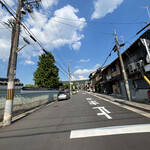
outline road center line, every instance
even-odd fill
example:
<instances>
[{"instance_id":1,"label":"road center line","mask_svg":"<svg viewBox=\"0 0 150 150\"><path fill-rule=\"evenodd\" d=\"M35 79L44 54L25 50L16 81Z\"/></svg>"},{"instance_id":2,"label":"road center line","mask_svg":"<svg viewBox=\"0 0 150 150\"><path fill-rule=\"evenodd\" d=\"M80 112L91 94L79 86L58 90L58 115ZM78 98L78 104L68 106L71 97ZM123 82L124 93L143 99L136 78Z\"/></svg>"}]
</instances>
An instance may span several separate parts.
<instances>
[{"instance_id":1,"label":"road center line","mask_svg":"<svg viewBox=\"0 0 150 150\"><path fill-rule=\"evenodd\" d=\"M103 136L114 135L121 134L125 134L140 133L150 132L150 124L141 124L137 125L133 125L117 126L106 127L100 128L87 129L79 130L72 130L70 136L71 139L76 138L84 138L88 137Z\"/></svg>"}]
</instances>

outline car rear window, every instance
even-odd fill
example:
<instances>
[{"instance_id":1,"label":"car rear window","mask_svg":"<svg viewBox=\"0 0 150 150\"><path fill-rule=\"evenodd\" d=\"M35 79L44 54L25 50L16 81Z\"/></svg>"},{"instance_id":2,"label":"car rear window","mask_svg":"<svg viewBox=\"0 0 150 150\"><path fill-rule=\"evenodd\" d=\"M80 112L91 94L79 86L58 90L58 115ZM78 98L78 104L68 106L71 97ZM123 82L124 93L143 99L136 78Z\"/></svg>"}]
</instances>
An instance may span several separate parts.
<instances>
[{"instance_id":1,"label":"car rear window","mask_svg":"<svg viewBox=\"0 0 150 150\"><path fill-rule=\"evenodd\" d=\"M59 92L59 94L63 94L67 92L64 91L60 91L62 92Z\"/></svg>"}]
</instances>

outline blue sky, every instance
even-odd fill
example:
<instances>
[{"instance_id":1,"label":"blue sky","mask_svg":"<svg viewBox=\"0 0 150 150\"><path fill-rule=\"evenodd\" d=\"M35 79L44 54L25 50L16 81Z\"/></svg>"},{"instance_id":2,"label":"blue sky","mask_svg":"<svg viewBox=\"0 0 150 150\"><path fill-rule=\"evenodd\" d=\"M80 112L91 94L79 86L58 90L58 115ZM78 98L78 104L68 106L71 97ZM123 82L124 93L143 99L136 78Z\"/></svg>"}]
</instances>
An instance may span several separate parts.
<instances>
[{"instance_id":1,"label":"blue sky","mask_svg":"<svg viewBox=\"0 0 150 150\"><path fill-rule=\"evenodd\" d=\"M147 11L144 7L150 5L150 0L44 0L40 6L39 10L34 9L32 14L25 14L23 21L36 36L41 42L44 46L46 50L51 51L55 58L58 63L62 66L60 73L60 80L64 81L68 80L68 75L64 70L68 71L68 60L70 60L70 64L72 75L72 80L76 80L87 79L90 73L94 71L101 66L112 49L115 43L114 39L113 30L115 29L117 33L120 44L125 40L126 44L121 50L122 52L134 42L138 37L134 35L143 27L147 24L143 23L150 21ZM33 78L33 72L36 70L37 66L38 57L42 52L41 48L29 37L22 28L22 36L27 38L33 44L27 46L19 52L18 58L16 78L17 76L24 85L34 83ZM10 47L10 43L11 33L0 24L0 77L6 77ZM0 8L0 21L6 21L11 17L4 8ZM5 0L15 11L16 8L16 0ZM112 53L105 65L110 63L117 57L117 53ZM19 47L20 47L25 43L20 36L20 40Z\"/></svg>"}]
</instances>

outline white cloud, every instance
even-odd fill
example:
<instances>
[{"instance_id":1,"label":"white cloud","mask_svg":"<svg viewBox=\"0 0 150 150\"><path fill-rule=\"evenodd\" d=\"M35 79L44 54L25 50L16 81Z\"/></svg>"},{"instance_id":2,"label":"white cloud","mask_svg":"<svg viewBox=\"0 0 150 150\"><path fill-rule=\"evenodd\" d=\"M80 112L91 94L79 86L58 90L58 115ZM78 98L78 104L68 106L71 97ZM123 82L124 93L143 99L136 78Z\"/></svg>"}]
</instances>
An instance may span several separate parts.
<instances>
[{"instance_id":1,"label":"white cloud","mask_svg":"<svg viewBox=\"0 0 150 150\"><path fill-rule=\"evenodd\" d=\"M80 75L79 78L79 80L87 80L89 78L85 78L85 77Z\"/></svg>"},{"instance_id":2,"label":"white cloud","mask_svg":"<svg viewBox=\"0 0 150 150\"><path fill-rule=\"evenodd\" d=\"M36 63L30 60L24 60L26 61L22 61L18 64L29 65L34 65Z\"/></svg>"},{"instance_id":3,"label":"white cloud","mask_svg":"<svg viewBox=\"0 0 150 150\"><path fill-rule=\"evenodd\" d=\"M13 7L15 4L16 0L5 0L5 1L9 6Z\"/></svg>"},{"instance_id":4,"label":"white cloud","mask_svg":"<svg viewBox=\"0 0 150 150\"><path fill-rule=\"evenodd\" d=\"M4 62L6 62L8 60L10 51L10 40L9 40L5 38L0 38L0 59ZM6 33L7 33L6 29L5 32ZM0 31L0 33L1 33L1 32ZM9 35L9 37L10 37L10 36Z\"/></svg>"},{"instance_id":5,"label":"white cloud","mask_svg":"<svg viewBox=\"0 0 150 150\"><path fill-rule=\"evenodd\" d=\"M90 73L95 71L100 65L101 64L97 64L91 69L79 69L74 72L74 74L80 74L81 75L86 74L90 74Z\"/></svg>"},{"instance_id":6,"label":"white cloud","mask_svg":"<svg viewBox=\"0 0 150 150\"><path fill-rule=\"evenodd\" d=\"M77 76L79 77L71 76L71 80L74 81L81 80L85 80L89 79L81 75Z\"/></svg>"},{"instance_id":7,"label":"white cloud","mask_svg":"<svg viewBox=\"0 0 150 150\"><path fill-rule=\"evenodd\" d=\"M111 13L124 1L122 0L96 0L94 3L94 9L95 9L91 17L91 19L98 19L103 17L109 13Z\"/></svg>"},{"instance_id":8,"label":"white cloud","mask_svg":"<svg viewBox=\"0 0 150 150\"><path fill-rule=\"evenodd\" d=\"M81 59L80 62L89 62L90 60L91 59L86 59L88 60Z\"/></svg>"},{"instance_id":9,"label":"white cloud","mask_svg":"<svg viewBox=\"0 0 150 150\"><path fill-rule=\"evenodd\" d=\"M100 67L100 64L96 64L94 67L94 69L98 69L96 68Z\"/></svg>"},{"instance_id":10,"label":"white cloud","mask_svg":"<svg viewBox=\"0 0 150 150\"><path fill-rule=\"evenodd\" d=\"M78 9L76 9L74 7L68 5L64 7L55 11L53 17L50 18L50 15L45 12L49 12L45 10L45 11L42 9L38 11L34 10L31 16L29 15L26 17L24 21L32 32L39 40L42 43L47 50L53 50L57 48L67 45L72 49L79 50L82 44L81 41L84 38L84 35L82 33L83 28L86 26L86 23L84 18L80 18L77 15L78 12L80 11ZM8 57L10 52L10 44L11 44L10 38L11 39L11 33L7 29L0 30L0 53L2 54L0 55L0 59L4 61L8 61ZM34 57L41 54L41 51L40 52L36 51L37 50L37 48L33 48L31 46L27 46L25 48L19 52L19 57L26 58L26 59L32 59L32 57ZM2 21L7 21L10 18L10 16L7 11L1 7L0 8L0 17ZM42 4L43 5L43 7L48 8L48 7L51 7L52 5L56 5L58 1L49 0L49 5L48 6L46 6L46 2L44 0ZM36 43L33 42L28 35L24 32L24 29L22 29L22 35L34 43L34 45L40 49L39 45L36 45ZM68 18L68 19L80 20L80 21L73 22L69 20L61 20L60 18L57 17ZM15 5L14 5L16 2L14 2L9 0L7 2L9 2L10 5L15 7ZM25 43L20 36L20 44L19 45L23 45ZM70 24L71 26L67 26L65 24ZM0 24L0 27L5 28ZM72 27L71 26L76 26L76 28ZM63 22L64 24L61 23L60 22Z\"/></svg>"},{"instance_id":11,"label":"white cloud","mask_svg":"<svg viewBox=\"0 0 150 150\"><path fill-rule=\"evenodd\" d=\"M78 80L75 76L71 76L71 81L75 81Z\"/></svg>"},{"instance_id":12,"label":"white cloud","mask_svg":"<svg viewBox=\"0 0 150 150\"><path fill-rule=\"evenodd\" d=\"M33 65L35 64L36 63L30 60L25 60L25 64L32 65Z\"/></svg>"},{"instance_id":13,"label":"white cloud","mask_svg":"<svg viewBox=\"0 0 150 150\"><path fill-rule=\"evenodd\" d=\"M46 9L53 6L53 5L57 5L58 4L58 0L43 0L42 2L42 6Z\"/></svg>"},{"instance_id":14,"label":"white cloud","mask_svg":"<svg viewBox=\"0 0 150 150\"><path fill-rule=\"evenodd\" d=\"M42 11L38 12L34 10L34 14L33 12L32 17L30 15L29 17L26 21L31 28L31 30L45 46L47 48L52 50L56 48L58 48L62 46L67 45L72 49L76 50L80 50L79 49L81 45L81 39L85 38L84 37L84 36L81 32L86 25L85 19L84 18L80 18L75 14L79 12L79 11L80 10L76 9L69 5L55 11L54 14L55 15L51 18L47 17L50 15L45 13L43 15ZM73 22L69 20L69 19L72 19L77 20L81 20L79 21ZM68 20L63 20L60 18L68 18L68 19ZM75 28L73 27L71 26L75 26ZM66 25L69 24L70 26Z\"/></svg>"},{"instance_id":15,"label":"white cloud","mask_svg":"<svg viewBox=\"0 0 150 150\"><path fill-rule=\"evenodd\" d=\"M73 43L72 46L74 50L79 50L81 46L81 42L78 41L78 42Z\"/></svg>"},{"instance_id":16,"label":"white cloud","mask_svg":"<svg viewBox=\"0 0 150 150\"><path fill-rule=\"evenodd\" d=\"M83 69L79 69L75 71L74 74L88 74L92 72L94 70L92 69L85 69L81 70Z\"/></svg>"},{"instance_id":17,"label":"white cloud","mask_svg":"<svg viewBox=\"0 0 150 150\"><path fill-rule=\"evenodd\" d=\"M11 32L9 31L0 23L0 28L2 28L0 31L0 59L4 62L8 61L9 56L10 52L11 38ZM0 22L5 22L9 19L12 18L3 6L2 8L0 4ZM14 6L15 4L14 2L10 0L6 0L6 1L10 6Z\"/></svg>"}]
</instances>

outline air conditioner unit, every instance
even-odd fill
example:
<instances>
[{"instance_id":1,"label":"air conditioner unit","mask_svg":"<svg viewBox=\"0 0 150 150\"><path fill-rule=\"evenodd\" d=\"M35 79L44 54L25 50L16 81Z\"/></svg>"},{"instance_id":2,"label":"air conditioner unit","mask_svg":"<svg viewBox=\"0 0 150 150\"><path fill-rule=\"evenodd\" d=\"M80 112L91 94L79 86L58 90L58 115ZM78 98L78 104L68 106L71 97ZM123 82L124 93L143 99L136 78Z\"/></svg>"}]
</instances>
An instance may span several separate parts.
<instances>
[{"instance_id":1,"label":"air conditioner unit","mask_svg":"<svg viewBox=\"0 0 150 150\"><path fill-rule=\"evenodd\" d=\"M137 67L136 68L136 63L134 62L128 65L129 74L130 73L131 74L135 72Z\"/></svg>"},{"instance_id":2,"label":"air conditioner unit","mask_svg":"<svg viewBox=\"0 0 150 150\"><path fill-rule=\"evenodd\" d=\"M136 67L138 72L144 65L144 61L142 60L140 60L136 62Z\"/></svg>"},{"instance_id":3,"label":"air conditioner unit","mask_svg":"<svg viewBox=\"0 0 150 150\"><path fill-rule=\"evenodd\" d=\"M112 77L110 75L106 75L106 80L110 80Z\"/></svg>"}]
</instances>

